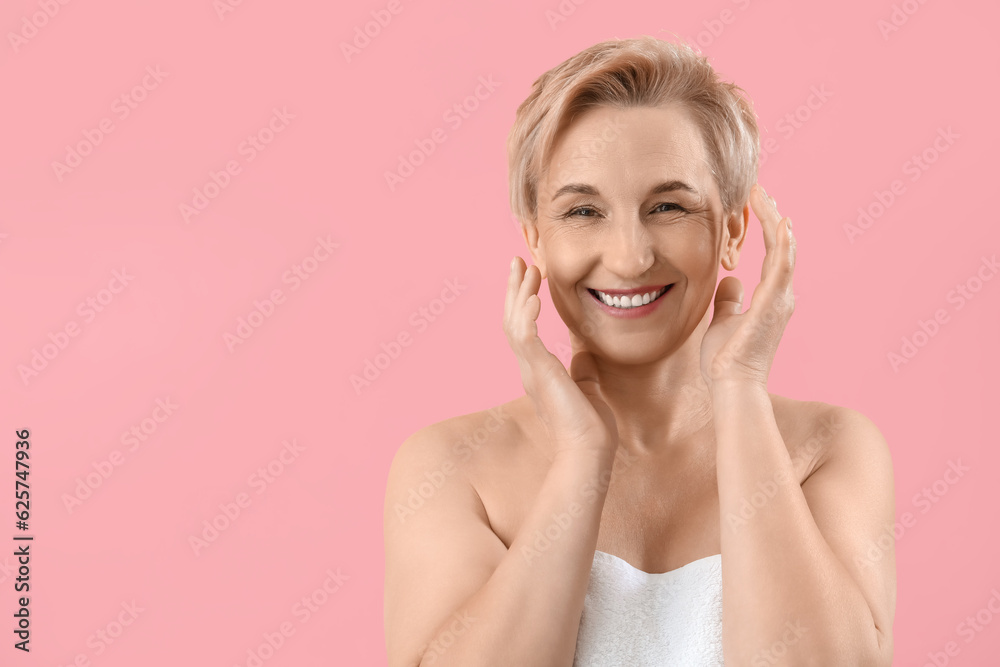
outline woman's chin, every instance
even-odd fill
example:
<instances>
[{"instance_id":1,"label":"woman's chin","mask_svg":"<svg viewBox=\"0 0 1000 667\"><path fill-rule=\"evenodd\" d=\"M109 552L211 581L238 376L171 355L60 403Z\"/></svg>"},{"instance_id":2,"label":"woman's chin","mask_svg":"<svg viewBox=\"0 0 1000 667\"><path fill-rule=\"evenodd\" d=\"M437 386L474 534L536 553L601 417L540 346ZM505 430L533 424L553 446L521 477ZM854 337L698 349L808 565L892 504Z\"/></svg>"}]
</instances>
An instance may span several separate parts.
<instances>
[{"instance_id":1,"label":"woman's chin","mask_svg":"<svg viewBox=\"0 0 1000 667\"><path fill-rule=\"evenodd\" d=\"M666 358L673 348L662 336L652 339L647 335L634 335L632 336L621 336L608 341L591 339L586 344L587 348L595 358L611 363L623 365L647 365Z\"/></svg>"}]
</instances>

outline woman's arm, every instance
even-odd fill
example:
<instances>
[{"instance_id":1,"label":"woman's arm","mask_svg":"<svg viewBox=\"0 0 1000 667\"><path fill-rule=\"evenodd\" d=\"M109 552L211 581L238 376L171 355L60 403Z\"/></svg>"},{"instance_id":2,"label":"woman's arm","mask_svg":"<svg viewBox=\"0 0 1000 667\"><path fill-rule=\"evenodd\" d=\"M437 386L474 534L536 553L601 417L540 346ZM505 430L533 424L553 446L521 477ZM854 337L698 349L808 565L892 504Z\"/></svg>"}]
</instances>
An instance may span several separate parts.
<instances>
[{"instance_id":1,"label":"woman's arm","mask_svg":"<svg viewBox=\"0 0 1000 667\"><path fill-rule=\"evenodd\" d=\"M412 667L571 666L614 453L567 452L556 455L534 504L508 551L493 531L477 493L455 470L423 505L410 512L411 491L427 481L426 473L447 468L448 458L442 444L454 442L454 435L424 431L404 443L391 466L386 497L384 528L386 556L385 626L389 667Z\"/></svg>"},{"instance_id":2,"label":"woman's arm","mask_svg":"<svg viewBox=\"0 0 1000 667\"><path fill-rule=\"evenodd\" d=\"M838 425L825 447L825 457L801 486L796 478L788 450L779 432L766 384L782 333L794 310L793 276L797 251L790 218L780 216L775 201L757 183L748 200L761 224L765 247L761 278L748 311L742 311L743 288L735 276L725 276L716 288L714 316L701 344L701 370L712 394L717 448L717 473L720 503L723 591L723 647L728 665L839 665L889 666L892 658L892 625L895 603L895 566L892 540L882 549L886 530L891 538L895 512L891 457L881 433L867 418L851 410L831 406L823 417Z\"/></svg>"},{"instance_id":3,"label":"woman's arm","mask_svg":"<svg viewBox=\"0 0 1000 667\"><path fill-rule=\"evenodd\" d=\"M619 441L614 415L601 396L593 356L580 350L574 355L569 372L538 338L540 270L515 256L510 265L502 326L519 364L524 388L543 427L552 462L533 506L507 551L492 529L486 511L476 491L446 455L445 444L462 440L462 433L449 433L446 426L426 429L407 440L396 455L389 474L385 511L386 575L385 604L387 643L390 666L509 666L571 667L605 499ZM413 512L405 512L413 491L426 485L429 476L444 481L429 500ZM396 506L404 510L394 517Z\"/></svg>"},{"instance_id":4,"label":"woman's arm","mask_svg":"<svg viewBox=\"0 0 1000 667\"><path fill-rule=\"evenodd\" d=\"M892 661L892 627L895 605L895 559L891 537L895 511L891 457L878 428L858 412L832 406L815 437L827 439L828 456L801 487L795 475L789 453L779 433L768 392L758 384L718 383L713 384L723 563L723 643L727 664L750 665L890 666Z\"/></svg>"}]
</instances>

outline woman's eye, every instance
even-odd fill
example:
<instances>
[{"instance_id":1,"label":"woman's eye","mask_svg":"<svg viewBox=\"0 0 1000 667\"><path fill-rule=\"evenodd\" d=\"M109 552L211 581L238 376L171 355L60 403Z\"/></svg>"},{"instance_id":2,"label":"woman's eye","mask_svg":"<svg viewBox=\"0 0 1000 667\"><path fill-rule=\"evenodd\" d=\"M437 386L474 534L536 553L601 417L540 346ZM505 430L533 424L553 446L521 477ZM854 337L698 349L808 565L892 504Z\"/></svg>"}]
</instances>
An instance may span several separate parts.
<instances>
[{"instance_id":1,"label":"woman's eye","mask_svg":"<svg viewBox=\"0 0 1000 667\"><path fill-rule=\"evenodd\" d=\"M581 206L572 209L563 216L566 217L597 217L601 214L594 208L589 206ZM675 203L664 202L654 207L652 213L664 212L685 211L687 210Z\"/></svg>"},{"instance_id":2,"label":"woman's eye","mask_svg":"<svg viewBox=\"0 0 1000 667\"><path fill-rule=\"evenodd\" d=\"M685 209L677 204L665 202L657 205L652 212L668 212L671 210L662 208L664 207L674 207L673 210L677 210L684 211Z\"/></svg>"}]
</instances>

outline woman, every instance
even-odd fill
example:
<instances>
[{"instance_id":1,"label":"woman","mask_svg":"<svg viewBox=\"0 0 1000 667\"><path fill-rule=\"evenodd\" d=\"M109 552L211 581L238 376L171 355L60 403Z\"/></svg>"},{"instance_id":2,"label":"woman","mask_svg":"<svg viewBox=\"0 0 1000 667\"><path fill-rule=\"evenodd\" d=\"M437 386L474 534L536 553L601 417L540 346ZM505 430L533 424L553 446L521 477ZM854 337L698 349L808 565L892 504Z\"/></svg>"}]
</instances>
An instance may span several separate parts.
<instances>
[{"instance_id":1,"label":"woman","mask_svg":"<svg viewBox=\"0 0 1000 667\"><path fill-rule=\"evenodd\" d=\"M387 646L390 667L418 665L713 665L891 665L895 595L894 551L880 540L895 522L892 466L886 442L868 418L848 408L781 397L767 392L768 371L793 307L794 240L790 223L756 182L759 142L754 113L735 85L721 82L705 59L687 47L645 38L598 43L540 77L518 112L508 143L512 201L534 264L513 258L502 321L527 394L497 408L440 422L413 434L398 451L389 474L385 509ZM748 231L751 207L761 224L766 251L759 284L745 313L741 281L729 275L716 285L719 266L733 271ZM537 336L542 279L571 336L572 359L569 372Z\"/></svg>"}]
</instances>

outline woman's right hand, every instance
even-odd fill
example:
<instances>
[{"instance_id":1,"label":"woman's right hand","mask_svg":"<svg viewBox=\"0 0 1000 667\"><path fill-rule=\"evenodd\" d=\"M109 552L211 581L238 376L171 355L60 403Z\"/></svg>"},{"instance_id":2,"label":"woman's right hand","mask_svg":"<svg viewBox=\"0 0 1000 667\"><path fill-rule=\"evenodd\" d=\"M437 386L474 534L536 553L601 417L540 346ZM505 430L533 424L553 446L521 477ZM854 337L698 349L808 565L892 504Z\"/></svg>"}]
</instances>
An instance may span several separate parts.
<instances>
[{"instance_id":1,"label":"woman's right hand","mask_svg":"<svg viewBox=\"0 0 1000 667\"><path fill-rule=\"evenodd\" d=\"M595 453L605 455L612 461L620 440L614 414L601 396L594 360L590 352L582 351L574 354L569 373L560 360L547 349L539 338L536 321L540 311L539 289L542 275L536 266L527 266L519 256L512 261L506 295L503 327L509 343L518 360L524 388L547 431L557 457L565 453Z\"/></svg>"}]
</instances>

